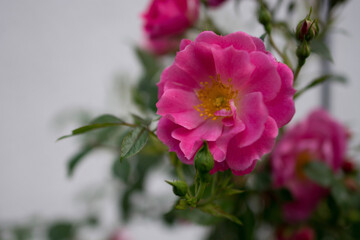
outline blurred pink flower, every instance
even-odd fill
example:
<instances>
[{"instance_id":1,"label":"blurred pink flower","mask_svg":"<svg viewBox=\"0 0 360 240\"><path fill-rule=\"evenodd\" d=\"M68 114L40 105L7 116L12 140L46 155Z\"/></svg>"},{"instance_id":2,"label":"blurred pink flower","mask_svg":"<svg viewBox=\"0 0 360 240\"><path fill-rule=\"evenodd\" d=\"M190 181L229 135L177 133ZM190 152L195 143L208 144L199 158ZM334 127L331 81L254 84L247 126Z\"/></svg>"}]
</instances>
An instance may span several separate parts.
<instances>
[{"instance_id":1,"label":"blurred pink flower","mask_svg":"<svg viewBox=\"0 0 360 240\"><path fill-rule=\"evenodd\" d=\"M181 35L190 27L192 26L197 19L199 14L199 0L152 0L148 9L142 16L144 21L143 29L145 37L145 48L157 54L162 54L168 51L176 49L181 39Z\"/></svg>"},{"instance_id":2,"label":"blurred pink flower","mask_svg":"<svg viewBox=\"0 0 360 240\"><path fill-rule=\"evenodd\" d=\"M181 42L180 49L175 58L173 65L165 69L158 84L159 89L158 114L162 116L159 122L157 133L160 140L168 146L170 151L175 151L182 162L192 165L194 156L205 140L215 160L215 166L212 172L229 169L236 175L248 174L253 170L258 160L272 149L278 132L278 128L286 124L292 117L295 112L293 98L294 90L292 86L293 80L292 71L284 64L278 63L272 55L266 51L262 41L243 32L237 32L224 36L219 36L212 32L207 31L199 34L195 41L185 40Z\"/></svg>"},{"instance_id":3,"label":"blurred pink flower","mask_svg":"<svg viewBox=\"0 0 360 240\"><path fill-rule=\"evenodd\" d=\"M277 240L314 240L315 238L315 234L313 229L308 227L304 227L296 231L286 231L286 229L278 229L276 233Z\"/></svg>"},{"instance_id":4,"label":"blurred pink flower","mask_svg":"<svg viewBox=\"0 0 360 240\"><path fill-rule=\"evenodd\" d=\"M341 167L344 160L347 142L346 129L329 115L326 111L320 109L312 112L306 120L299 123L287 131L274 149L271 159L273 178L274 183L276 187L285 187L289 189L293 196L294 200L284 206L284 218L290 221L296 221L305 220L315 208L320 200L328 194L328 190L318 185L307 178L304 172L304 167L310 160L323 161L335 171Z\"/></svg>"},{"instance_id":5,"label":"blurred pink flower","mask_svg":"<svg viewBox=\"0 0 360 240\"><path fill-rule=\"evenodd\" d=\"M109 238L109 240L129 240L131 239L128 235L126 231L123 229L119 229L114 232L113 233Z\"/></svg>"},{"instance_id":6,"label":"blurred pink flower","mask_svg":"<svg viewBox=\"0 0 360 240\"><path fill-rule=\"evenodd\" d=\"M162 38L150 39L146 39L144 43L144 48L150 52L156 55L161 55L166 54L173 51L174 52L178 49L179 45L180 39L176 37L164 37Z\"/></svg>"},{"instance_id":7,"label":"blurred pink flower","mask_svg":"<svg viewBox=\"0 0 360 240\"><path fill-rule=\"evenodd\" d=\"M206 2L208 6L213 7L217 7L222 4L226 1L228 0L207 0Z\"/></svg>"}]
</instances>

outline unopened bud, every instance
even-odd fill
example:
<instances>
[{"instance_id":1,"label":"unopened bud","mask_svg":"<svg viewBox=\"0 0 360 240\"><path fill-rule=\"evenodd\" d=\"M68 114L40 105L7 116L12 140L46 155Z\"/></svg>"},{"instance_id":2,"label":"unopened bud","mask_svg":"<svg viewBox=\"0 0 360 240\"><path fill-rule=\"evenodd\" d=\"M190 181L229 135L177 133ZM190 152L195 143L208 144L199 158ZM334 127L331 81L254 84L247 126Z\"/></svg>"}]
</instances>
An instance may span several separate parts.
<instances>
[{"instance_id":1,"label":"unopened bud","mask_svg":"<svg viewBox=\"0 0 360 240\"><path fill-rule=\"evenodd\" d=\"M169 184L172 185L174 194L181 197L185 196L188 190L188 186L187 186L186 182L182 181L175 181L171 182L169 181L165 181Z\"/></svg>"},{"instance_id":2,"label":"unopened bud","mask_svg":"<svg viewBox=\"0 0 360 240\"><path fill-rule=\"evenodd\" d=\"M258 11L258 19L260 23L264 26L266 32L269 33L271 32L271 26L272 18L271 14L267 8L263 5L262 4Z\"/></svg>"},{"instance_id":3,"label":"unopened bud","mask_svg":"<svg viewBox=\"0 0 360 240\"><path fill-rule=\"evenodd\" d=\"M319 33L319 28L318 21L316 20L312 20L307 18L303 20L297 25L296 32L296 36L298 40L303 41L310 41L316 37Z\"/></svg>"},{"instance_id":4,"label":"unopened bud","mask_svg":"<svg viewBox=\"0 0 360 240\"><path fill-rule=\"evenodd\" d=\"M304 41L297 47L296 54L298 58L299 62L299 66L302 66L305 62L306 58L308 58L311 52L311 50L307 42L305 41Z\"/></svg>"},{"instance_id":5,"label":"unopened bud","mask_svg":"<svg viewBox=\"0 0 360 240\"><path fill-rule=\"evenodd\" d=\"M351 173L353 173L354 172L356 167L355 168L355 164L351 161L349 160L345 160L342 164L342 166L341 166L343 171L348 174Z\"/></svg>"},{"instance_id":6,"label":"unopened bud","mask_svg":"<svg viewBox=\"0 0 360 240\"><path fill-rule=\"evenodd\" d=\"M210 152L206 143L204 143L204 145L196 154L194 160L194 164L196 169L201 173L207 173L214 168L214 160L212 155Z\"/></svg>"}]
</instances>

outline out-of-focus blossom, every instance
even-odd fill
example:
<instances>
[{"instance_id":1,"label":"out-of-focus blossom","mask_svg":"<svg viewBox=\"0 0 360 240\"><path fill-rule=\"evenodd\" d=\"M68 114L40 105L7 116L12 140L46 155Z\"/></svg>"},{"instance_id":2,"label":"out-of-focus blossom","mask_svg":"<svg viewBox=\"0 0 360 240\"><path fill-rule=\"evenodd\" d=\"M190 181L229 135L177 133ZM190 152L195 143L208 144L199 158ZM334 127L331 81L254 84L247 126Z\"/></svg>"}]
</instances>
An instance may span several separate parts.
<instances>
[{"instance_id":1,"label":"out-of-focus blossom","mask_svg":"<svg viewBox=\"0 0 360 240\"><path fill-rule=\"evenodd\" d=\"M109 238L109 240L129 240L131 239L128 235L126 231L123 229L119 229L114 232L113 233Z\"/></svg>"},{"instance_id":2,"label":"out-of-focus blossom","mask_svg":"<svg viewBox=\"0 0 360 240\"><path fill-rule=\"evenodd\" d=\"M144 23L143 28L145 39L144 47L156 54L162 54L177 48L183 34L188 28L192 26L197 19L199 14L199 0L152 0L146 12L142 15Z\"/></svg>"},{"instance_id":3,"label":"out-of-focus blossom","mask_svg":"<svg viewBox=\"0 0 360 240\"><path fill-rule=\"evenodd\" d=\"M315 208L320 200L328 194L328 190L309 180L304 173L304 168L309 161L321 161L328 165L335 172L341 167L345 157L346 147L347 143L346 130L342 125L335 120L324 110L319 109L312 112L307 119L299 123L287 131L277 145L272 154L271 161L274 185L277 187L284 187L289 189L293 196L294 200L284 205L284 218L290 221L296 221L305 220Z\"/></svg>"},{"instance_id":4,"label":"out-of-focus blossom","mask_svg":"<svg viewBox=\"0 0 360 240\"><path fill-rule=\"evenodd\" d=\"M206 3L209 7L217 7L227 1L228 0L207 0Z\"/></svg>"},{"instance_id":5,"label":"out-of-focus blossom","mask_svg":"<svg viewBox=\"0 0 360 240\"><path fill-rule=\"evenodd\" d=\"M342 163L342 169L345 173L350 174L348 173L353 173L356 169L356 168L355 164L353 160L348 159L346 160Z\"/></svg>"},{"instance_id":6,"label":"out-of-focus blossom","mask_svg":"<svg viewBox=\"0 0 360 240\"><path fill-rule=\"evenodd\" d=\"M295 231L289 229L281 228L277 230L276 235L277 240L314 240L315 238L315 234L313 229L308 227L304 227Z\"/></svg>"},{"instance_id":7,"label":"out-of-focus blossom","mask_svg":"<svg viewBox=\"0 0 360 240\"><path fill-rule=\"evenodd\" d=\"M193 165L194 156L205 140L208 144L209 149L215 160L213 172L230 168L235 175L249 174L254 168L258 160L272 149L278 132L278 128L286 124L292 117L295 111L293 97L295 91L292 86L293 80L292 71L284 64L277 62L271 54L266 51L262 41L243 32L237 32L224 36L219 36L212 32L201 32L194 42L187 40L182 41L173 65L163 71L159 85L159 100L157 104L158 114L162 116L158 125L157 134L160 140L168 146L170 151L175 151L182 162Z\"/></svg>"},{"instance_id":8,"label":"out-of-focus blossom","mask_svg":"<svg viewBox=\"0 0 360 240\"><path fill-rule=\"evenodd\" d=\"M164 37L160 38L150 39L146 38L144 44L143 44L145 49L152 53L156 55L162 55L173 51L174 52L178 49L180 40L178 37Z\"/></svg>"}]
</instances>

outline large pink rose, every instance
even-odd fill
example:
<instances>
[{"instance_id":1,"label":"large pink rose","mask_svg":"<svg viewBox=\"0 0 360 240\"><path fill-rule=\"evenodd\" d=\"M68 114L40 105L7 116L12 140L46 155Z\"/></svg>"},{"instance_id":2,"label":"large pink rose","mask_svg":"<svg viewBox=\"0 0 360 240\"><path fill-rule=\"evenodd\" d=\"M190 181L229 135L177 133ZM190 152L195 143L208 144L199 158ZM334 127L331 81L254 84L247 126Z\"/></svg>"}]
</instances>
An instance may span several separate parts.
<instances>
[{"instance_id":1,"label":"large pink rose","mask_svg":"<svg viewBox=\"0 0 360 240\"><path fill-rule=\"evenodd\" d=\"M284 218L290 221L298 221L307 219L320 200L328 194L328 190L318 185L307 178L304 172L304 166L310 161L322 161L332 168L335 172L341 167L345 157L347 138L347 132L345 128L331 117L326 111L320 109L312 112L306 120L299 123L285 133L274 150L271 159L273 178L274 183L276 187L285 187L290 190L294 198L294 200L284 206Z\"/></svg>"},{"instance_id":2,"label":"large pink rose","mask_svg":"<svg viewBox=\"0 0 360 240\"><path fill-rule=\"evenodd\" d=\"M176 46L177 48L181 35L197 20L199 13L199 0L152 0L152 1L147 11L142 15L144 22L143 29L145 37L145 46L151 51L158 54L161 54L167 51L174 49L174 42L176 42Z\"/></svg>"},{"instance_id":3,"label":"large pink rose","mask_svg":"<svg viewBox=\"0 0 360 240\"><path fill-rule=\"evenodd\" d=\"M194 156L205 140L215 160L215 166L212 172L229 169L236 175L248 174L253 170L257 161L272 149L278 130L292 118L294 111L293 95L295 91L292 86L293 80L292 71L284 64L277 62L271 54L266 51L262 41L243 32L237 32L224 36L219 36L212 32L207 31L199 34L195 41L183 40L174 62L171 66L165 69L158 84L159 89L158 114L162 116L159 122L157 133L160 140L168 146L170 151L175 151L182 162L192 165Z\"/></svg>"}]
</instances>

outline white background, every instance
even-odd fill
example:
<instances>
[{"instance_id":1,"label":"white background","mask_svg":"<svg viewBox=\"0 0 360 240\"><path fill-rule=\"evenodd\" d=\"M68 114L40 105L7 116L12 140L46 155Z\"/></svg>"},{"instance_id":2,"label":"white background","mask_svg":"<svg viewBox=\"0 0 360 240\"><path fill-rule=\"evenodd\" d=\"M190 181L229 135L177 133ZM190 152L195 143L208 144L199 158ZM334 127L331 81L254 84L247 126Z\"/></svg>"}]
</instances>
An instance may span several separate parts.
<instances>
[{"instance_id":1,"label":"white background","mask_svg":"<svg viewBox=\"0 0 360 240\"><path fill-rule=\"evenodd\" d=\"M74 121L60 129L56 123L65 118L70 109L89 109L94 116L101 113L124 114L128 109L117 108L108 95L111 89L114 76L125 71L132 79L138 75L139 67L132 51L132 45L141 40L141 28L140 13L146 8L147 0L126 1L119 0L0 0L0 225L26 221L36 216L47 219L82 215L86 209L78 199L79 193L85 189L112 185L109 176L110 157L103 153L98 153L90 157L81 165L72 179L66 178L65 165L66 161L77 148L77 141L72 139L55 143L55 139L77 126ZM359 133L360 110L359 106L360 74L359 58L360 54L360 13L360 1L351 1L340 13L338 21L338 29L345 30L347 34L334 34L332 46L335 63L332 69L341 73L345 73L349 80L348 86L334 86L333 91L333 115L346 122L355 132ZM197 227L183 226L179 229L167 230L158 223L138 219L125 229L133 239L199 239L203 230ZM234 14L233 6L230 2L214 14L222 18L218 25L230 30L239 29L259 37L263 30L251 20L254 10L248 0L240 5L239 15ZM318 89L302 97L297 105L297 120L318 104ZM118 227L110 224L111 220L115 217L112 199L103 202L103 214L109 223L107 230ZM159 192L169 190L160 177L153 177L150 183L150 191ZM301 78L310 79L315 73L310 66ZM246 19L242 22L233 21L237 19Z\"/></svg>"}]
</instances>

